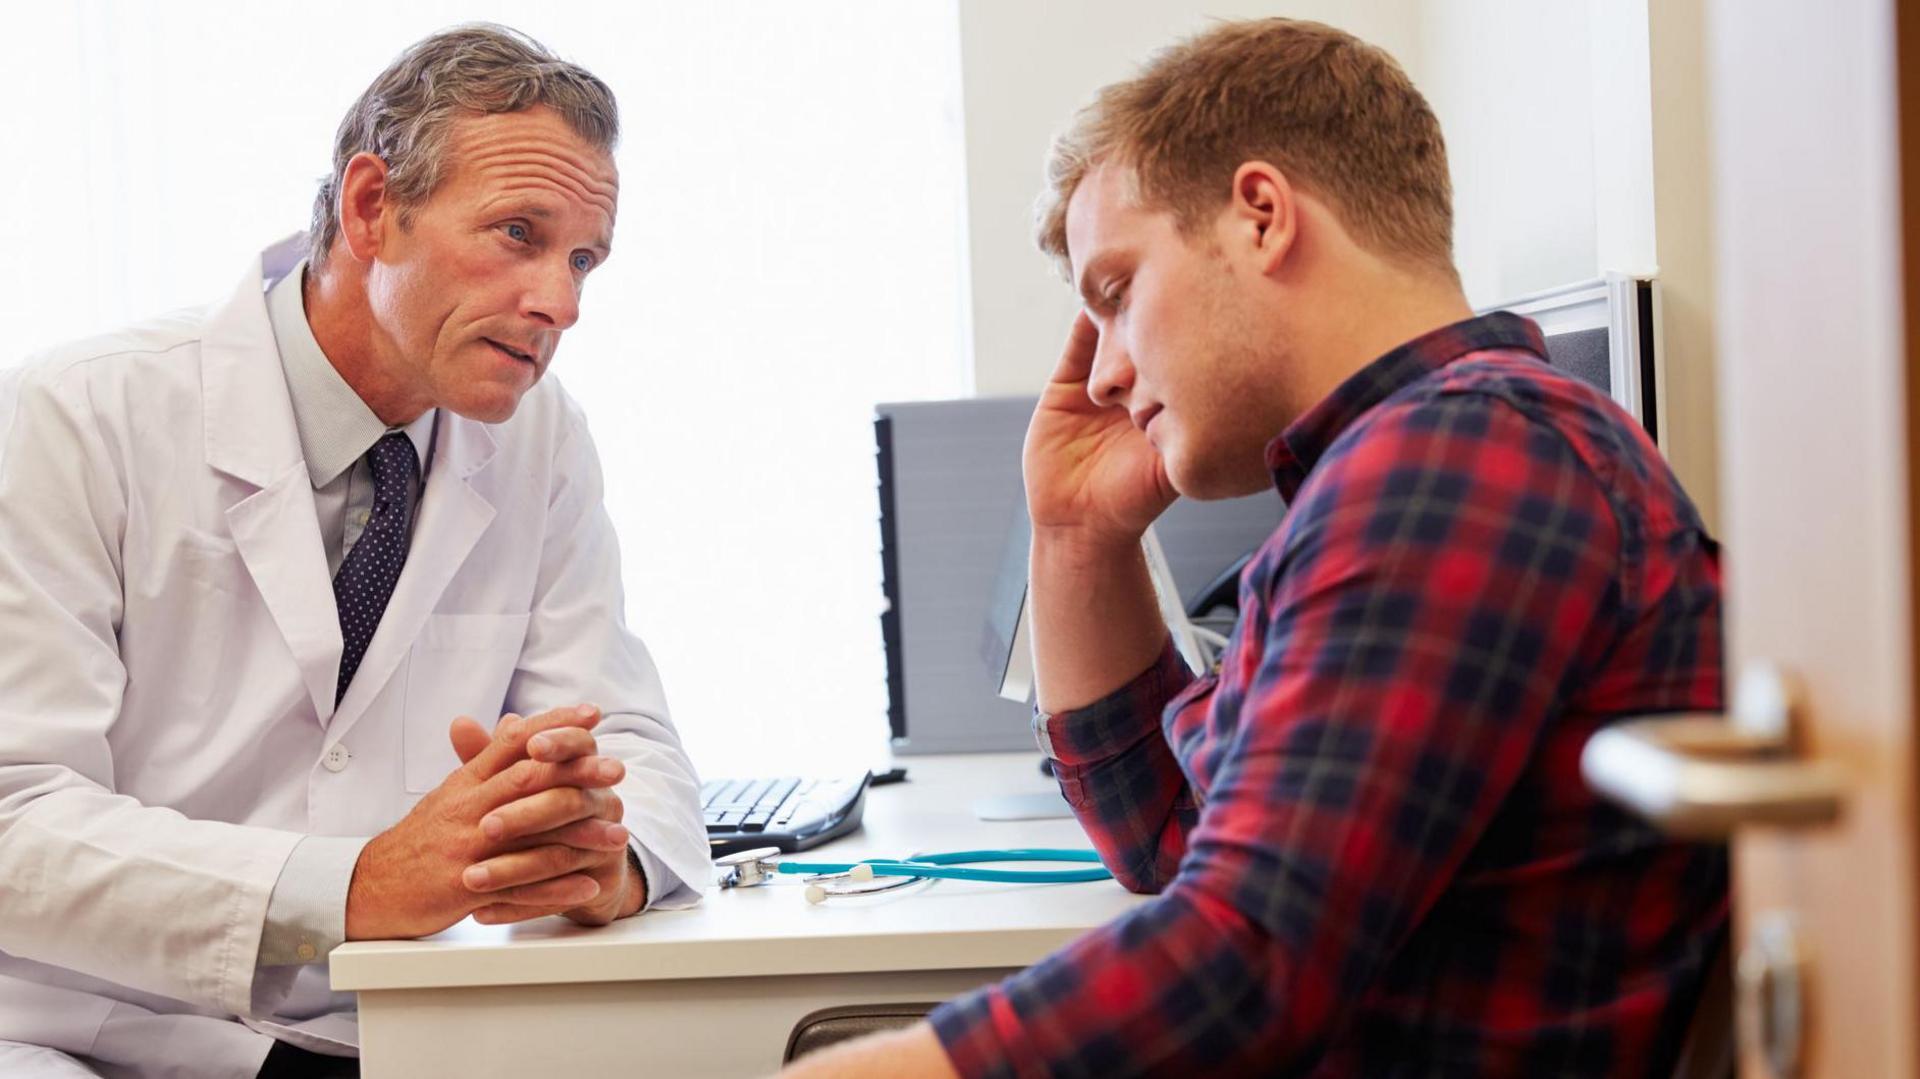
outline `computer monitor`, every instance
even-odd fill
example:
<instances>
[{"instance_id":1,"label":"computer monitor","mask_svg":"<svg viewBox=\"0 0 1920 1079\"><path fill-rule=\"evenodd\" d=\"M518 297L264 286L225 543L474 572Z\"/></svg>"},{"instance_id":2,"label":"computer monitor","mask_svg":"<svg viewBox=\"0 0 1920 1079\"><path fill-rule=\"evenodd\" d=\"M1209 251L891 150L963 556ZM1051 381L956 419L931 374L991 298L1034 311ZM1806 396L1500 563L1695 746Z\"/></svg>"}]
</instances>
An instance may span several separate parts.
<instances>
[{"instance_id":1,"label":"computer monitor","mask_svg":"<svg viewBox=\"0 0 1920 1079\"><path fill-rule=\"evenodd\" d=\"M1031 607L1027 600L1026 516L1023 509L1009 535L1009 553L1004 559L982 643L982 658L1001 698L1027 705L1034 691L1034 667L1031 646ZM1224 638L1195 624L1185 604L1157 529L1150 528L1141 542L1160 609L1176 648L1193 671L1210 671ZM974 802L973 809L978 818L990 820L1021 820L1071 816L1071 809L1057 791L1050 792L989 795Z\"/></svg>"},{"instance_id":2,"label":"computer monitor","mask_svg":"<svg viewBox=\"0 0 1920 1079\"><path fill-rule=\"evenodd\" d=\"M1538 292L1483 308L1481 314L1503 309L1535 320L1545 335L1549 364L1569 372L1607 393L1643 426L1658 446L1664 444L1663 402L1664 360L1659 347L1660 293L1656 278L1608 273L1604 278Z\"/></svg>"},{"instance_id":3,"label":"computer monitor","mask_svg":"<svg viewBox=\"0 0 1920 1079\"><path fill-rule=\"evenodd\" d=\"M880 617L886 647L890 721L894 754L1031 750L1034 744L1025 692L1006 700L1000 694L1026 579L1027 541L1020 454L1035 397L893 403L877 406L875 422L884 607ZM1277 494L1269 491L1242 499L1202 503L1180 500L1155 526L1175 592L1183 605L1200 597L1223 571L1272 533L1285 510Z\"/></svg>"},{"instance_id":4,"label":"computer monitor","mask_svg":"<svg viewBox=\"0 0 1920 1079\"><path fill-rule=\"evenodd\" d=\"M981 641L981 658L1000 698L1024 704L1033 699L1034 669L1031 648L1031 609L1027 602L1029 525L1023 506L1019 509L1009 533ZM1216 629L1197 624L1194 617L1204 612L1190 611L1157 527L1149 528L1141 543L1161 614L1175 646L1192 671L1210 671L1224 639ZM1242 549L1220 565L1215 574L1236 565L1247 551ZM1252 548L1265 539L1265 534L1244 537Z\"/></svg>"}]
</instances>

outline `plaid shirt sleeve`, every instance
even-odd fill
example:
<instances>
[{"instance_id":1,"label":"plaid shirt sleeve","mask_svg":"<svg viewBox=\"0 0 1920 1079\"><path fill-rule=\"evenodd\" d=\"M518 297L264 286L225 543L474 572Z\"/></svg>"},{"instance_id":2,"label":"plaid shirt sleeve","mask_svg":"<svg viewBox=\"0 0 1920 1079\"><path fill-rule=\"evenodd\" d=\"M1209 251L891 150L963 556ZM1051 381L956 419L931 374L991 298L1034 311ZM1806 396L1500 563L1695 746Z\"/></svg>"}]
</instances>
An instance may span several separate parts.
<instances>
[{"instance_id":1,"label":"plaid shirt sleeve","mask_svg":"<svg viewBox=\"0 0 1920 1079\"><path fill-rule=\"evenodd\" d=\"M1621 534L1605 491L1561 435L1495 396L1467 391L1384 404L1339 440L1297 495L1287 521L1242 581L1242 618L1217 681L1203 678L1171 703L1163 737L1151 711L1179 678L1166 660L1089 715L1053 716L1047 732L1069 762L1062 779L1096 845L1130 886L1152 888L1178 863L1156 899L1006 981L944 1005L931 1020L962 1075L1293 1074L1309 1069L1350 1008L1438 898L1522 771L1609 615L1616 616ZM1503 987L1490 969L1486 992L1533 992L1533 986ZM1202 803L1189 826L1182 798Z\"/></svg>"},{"instance_id":2,"label":"plaid shirt sleeve","mask_svg":"<svg viewBox=\"0 0 1920 1079\"><path fill-rule=\"evenodd\" d=\"M1122 689L1085 708L1051 715L1035 714L1036 735L1053 763L1054 774L1064 795L1109 869L1123 886L1134 892L1158 892L1173 876L1186 849L1186 837L1199 813L1189 784L1160 729L1159 716L1194 679L1169 639L1156 662Z\"/></svg>"}]
</instances>

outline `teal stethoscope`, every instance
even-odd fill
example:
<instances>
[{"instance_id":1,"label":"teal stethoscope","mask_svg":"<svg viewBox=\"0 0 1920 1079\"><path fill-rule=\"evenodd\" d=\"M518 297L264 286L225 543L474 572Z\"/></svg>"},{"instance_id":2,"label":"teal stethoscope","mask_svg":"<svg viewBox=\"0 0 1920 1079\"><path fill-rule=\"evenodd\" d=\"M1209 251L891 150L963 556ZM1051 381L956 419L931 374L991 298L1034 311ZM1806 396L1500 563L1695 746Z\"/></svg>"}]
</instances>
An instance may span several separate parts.
<instances>
[{"instance_id":1,"label":"teal stethoscope","mask_svg":"<svg viewBox=\"0 0 1920 1079\"><path fill-rule=\"evenodd\" d=\"M769 847L738 852L715 861L726 871L719 880L721 888L755 887L768 882L777 874L809 875L806 899L816 905L832 897L880 892L931 879L949 879L1006 883L1067 883L1106 880L1113 875L1099 863L1099 855L1091 849L989 849L915 855L904 859L869 859L856 862L808 862L779 860L779 848ZM971 863L1044 862L1096 863L1090 868L1050 870L970 868ZM850 882L856 887L848 888L838 882ZM870 885L878 878L887 882Z\"/></svg>"}]
</instances>

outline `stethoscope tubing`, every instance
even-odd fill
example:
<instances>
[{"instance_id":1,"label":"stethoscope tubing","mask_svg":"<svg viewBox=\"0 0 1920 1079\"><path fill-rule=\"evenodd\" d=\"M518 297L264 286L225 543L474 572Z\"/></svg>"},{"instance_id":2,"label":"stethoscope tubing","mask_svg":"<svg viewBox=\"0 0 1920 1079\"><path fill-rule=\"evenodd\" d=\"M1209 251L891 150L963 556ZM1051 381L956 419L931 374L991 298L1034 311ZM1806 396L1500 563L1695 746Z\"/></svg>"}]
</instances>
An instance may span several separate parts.
<instances>
[{"instance_id":1,"label":"stethoscope tubing","mask_svg":"<svg viewBox=\"0 0 1920 1079\"><path fill-rule=\"evenodd\" d=\"M802 862L782 861L775 867L778 873L828 875L845 874L862 865L867 866L875 877L909 877L1007 883L1075 883L1109 879L1112 875L1104 866L1067 870L1031 870L970 868L967 863L1025 861L1071 862L1099 862L1099 855L1092 850L1035 848L1031 849L995 849L948 852L921 855L908 859L870 859L859 862Z\"/></svg>"}]
</instances>

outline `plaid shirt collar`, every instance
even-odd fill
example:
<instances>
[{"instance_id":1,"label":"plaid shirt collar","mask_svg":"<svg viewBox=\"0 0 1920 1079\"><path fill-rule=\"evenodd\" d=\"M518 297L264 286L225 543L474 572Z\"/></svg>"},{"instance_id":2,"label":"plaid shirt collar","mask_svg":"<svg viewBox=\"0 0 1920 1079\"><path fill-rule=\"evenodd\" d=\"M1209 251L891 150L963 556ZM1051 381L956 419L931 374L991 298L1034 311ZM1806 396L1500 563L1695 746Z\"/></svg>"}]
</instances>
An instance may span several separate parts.
<instances>
[{"instance_id":1,"label":"plaid shirt collar","mask_svg":"<svg viewBox=\"0 0 1920 1079\"><path fill-rule=\"evenodd\" d=\"M1333 392L1293 422L1266 446L1266 463L1283 498L1290 503L1319 459L1340 435L1367 412L1399 390L1467 354L1491 349L1510 349L1530 352L1545 359L1545 341L1538 327L1528 319L1503 311L1458 322L1435 330L1395 348L1352 375Z\"/></svg>"}]
</instances>

